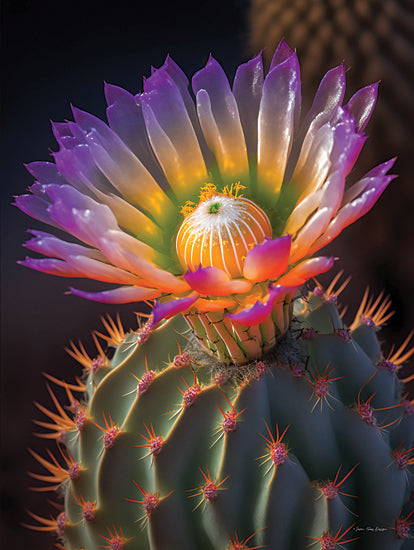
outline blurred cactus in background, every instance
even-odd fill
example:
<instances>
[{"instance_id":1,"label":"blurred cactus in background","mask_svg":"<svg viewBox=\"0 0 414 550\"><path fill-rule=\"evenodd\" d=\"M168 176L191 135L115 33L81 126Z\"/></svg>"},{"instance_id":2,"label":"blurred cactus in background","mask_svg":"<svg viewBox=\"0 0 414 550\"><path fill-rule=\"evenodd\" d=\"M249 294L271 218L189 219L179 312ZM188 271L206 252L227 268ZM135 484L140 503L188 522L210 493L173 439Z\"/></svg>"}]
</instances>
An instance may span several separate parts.
<instances>
[{"instance_id":1,"label":"blurred cactus in background","mask_svg":"<svg viewBox=\"0 0 414 550\"><path fill-rule=\"evenodd\" d=\"M31 475L47 484L34 490L56 490L64 505L47 519L31 511L33 529L57 532L59 549L236 549L269 547L284 550L296 550L311 545L327 550L343 547L368 550L409 548L413 510L412 483L414 408L397 376L400 367L412 354L409 335L396 351L383 352L376 333L392 314L390 299L365 293L354 320L348 326L336 301L348 282L339 273L325 291L319 283L310 292L307 282L332 268L335 257L314 255L370 210L395 176L388 174L395 160L383 162L355 181L347 178L366 140L364 132L376 102L377 84L362 87L344 105L345 71L343 63L326 74L305 117L301 117L301 87L297 54L282 40L265 75L260 54L238 68L232 88L222 68L212 56L191 81L196 102L188 91L188 79L170 57L144 81L144 91L136 96L114 85L105 85L108 124L74 107L74 122L52 124L60 148L53 163L35 162L27 166L36 179L28 194L16 198L15 205L34 218L70 235L68 240L37 230L24 246L45 258L26 258L21 264L50 274L92 279L118 286L94 292L71 288L73 295L107 303L155 302L149 317L139 316L139 329L125 333L119 320L105 319L106 334L94 334L97 357L90 357L82 344L72 344L68 353L84 367L84 375L69 384L47 374L53 407L37 406L46 418L35 422L44 429L39 436L56 440L57 453L32 453L45 471ZM57 398L57 390L65 393L64 402Z\"/></svg>"}]
</instances>

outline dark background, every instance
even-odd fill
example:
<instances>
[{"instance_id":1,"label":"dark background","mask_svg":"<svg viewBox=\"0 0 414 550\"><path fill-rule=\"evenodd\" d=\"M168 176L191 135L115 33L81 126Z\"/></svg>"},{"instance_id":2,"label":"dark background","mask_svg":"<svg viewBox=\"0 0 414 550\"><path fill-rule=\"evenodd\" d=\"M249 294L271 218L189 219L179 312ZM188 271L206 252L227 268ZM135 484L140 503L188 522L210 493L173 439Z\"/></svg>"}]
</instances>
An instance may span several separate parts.
<instances>
[{"instance_id":1,"label":"dark background","mask_svg":"<svg viewBox=\"0 0 414 550\"><path fill-rule=\"evenodd\" d=\"M211 50L232 79L237 65L265 45L267 56L284 33L289 40L289 28L276 29L277 38L259 24L249 23L249 16L272 2L255 1L253 11L247 0L211 0L207 2L131 2L79 1L61 2L4 0L2 4L2 54L3 70L1 128L2 210L2 323L1 434L1 525L0 540L4 548L46 550L54 548L51 535L29 531L20 524L33 522L23 509L28 509L46 516L54 510L45 500L54 496L27 490L32 483L26 471L44 472L29 455L27 446L41 453L46 441L34 438L31 418L44 420L32 401L48 405L50 401L41 372L45 371L68 378L81 373L63 349L71 341L81 338L91 350L90 330L103 327L98 318L105 313L120 313L125 326L135 328L134 305L110 306L91 303L64 294L71 281L30 271L15 263L26 255L20 245L26 238L25 229L46 229L11 206L12 196L23 193L32 180L22 163L38 160L50 160L49 151L56 148L48 120L62 121L71 117L70 102L104 119L103 81L119 85L135 93L141 89L142 76L150 74L150 65L160 66L169 52L189 76L203 66ZM384 287L393 298L396 314L382 335L401 343L413 325L413 252L412 177L407 168L412 163L408 147L400 164L404 173L385 193L378 208L344 234L332 253L343 257L338 266L354 277L345 295L354 310L367 284L371 284L377 293ZM379 130L365 146L374 158L383 136ZM334 63L321 53L318 75L322 76ZM307 54L307 45L290 40L291 47L298 46L299 59ZM363 81L363 70L353 63L354 79ZM384 160L398 153L399 149L391 145L390 150L376 161ZM306 89L306 99L317 86L313 81ZM341 53L335 53L336 63L342 60ZM388 80L385 69L382 79Z\"/></svg>"}]
</instances>

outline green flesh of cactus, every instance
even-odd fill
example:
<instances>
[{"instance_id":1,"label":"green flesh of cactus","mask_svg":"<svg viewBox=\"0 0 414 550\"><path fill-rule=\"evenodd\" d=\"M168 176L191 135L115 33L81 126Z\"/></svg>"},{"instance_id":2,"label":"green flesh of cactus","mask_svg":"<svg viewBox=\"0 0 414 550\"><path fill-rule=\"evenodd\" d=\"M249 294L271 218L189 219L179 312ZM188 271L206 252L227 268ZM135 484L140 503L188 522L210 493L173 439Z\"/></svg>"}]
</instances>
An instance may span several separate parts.
<instances>
[{"instance_id":1,"label":"green flesh of cactus","mask_svg":"<svg viewBox=\"0 0 414 550\"><path fill-rule=\"evenodd\" d=\"M87 416L81 429L67 432L65 439L71 458L81 466L78 476L64 482L66 523L63 530L62 546L69 550L107 548L118 550L215 550L263 546L276 550L302 550L312 544L311 548L330 550L349 540L342 548L368 550L413 549L412 538L400 538L395 528L397 518L406 518L412 510L410 500L413 484L409 468L397 463L395 450L408 451L413 443L414 419L402 406L403 392L396 374L379 367L383 358L374 323L361 322L352 332L345 328L334 302L312 293L305 300L296 300L292 327L261 362L238 368L221 365L189 343L190 335L185 321L179 316L152 332L145 342L138 344L138 334L131 332L117 348L109 366L88 374L86 399L80 402ZM329 500L321 490L330 480L339 493ZM177 367L177 344L192 358ZM362 415L366 402L373 408L373 417ZM87 517L87 502L94 504L93 516ZM333 541L318 539L331 532ZM158 451L156 437L163 437ZM227 418L228 434L222 427ZM324 397L324 382L327 378L327 392ZM355 524L342 539L340 535ZM257 532L245 545L241 543Z\"/></svg>"}]
</instances>

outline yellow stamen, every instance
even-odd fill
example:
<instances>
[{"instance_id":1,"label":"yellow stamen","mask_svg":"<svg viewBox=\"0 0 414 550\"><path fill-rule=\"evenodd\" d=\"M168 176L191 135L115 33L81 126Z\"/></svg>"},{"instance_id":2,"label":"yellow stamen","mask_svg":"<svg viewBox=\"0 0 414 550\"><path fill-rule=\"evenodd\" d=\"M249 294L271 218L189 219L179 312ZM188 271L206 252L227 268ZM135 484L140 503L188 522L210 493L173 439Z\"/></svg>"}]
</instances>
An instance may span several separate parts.
<instances>
[{"instance_id":1,"label":"yellow stamen","mask_svg":"<svg viewBox=\"0 0 414 550\"><path fill-rule=\"evenodd\" d=\"M233 198L239 198L243 196L240 192L247 187L240 184L240 182L237 182L230 185L226 185L221 191L218 191L216 185L212 183L207 183L202 187L200 189L199 203L197 204L192 201L187 201L181 209L181 213L186 217L192 213L196 208L199 204L206 201L215 195L220 195Z\"/></svg>"}]
</instances>

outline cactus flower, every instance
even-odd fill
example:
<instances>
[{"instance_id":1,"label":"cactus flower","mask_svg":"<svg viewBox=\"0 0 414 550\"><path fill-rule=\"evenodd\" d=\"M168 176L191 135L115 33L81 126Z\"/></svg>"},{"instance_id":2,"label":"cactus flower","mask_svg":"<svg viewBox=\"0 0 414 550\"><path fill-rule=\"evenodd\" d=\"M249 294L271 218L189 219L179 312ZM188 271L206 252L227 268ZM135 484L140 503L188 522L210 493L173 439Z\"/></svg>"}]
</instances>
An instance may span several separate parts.
<instances>
[{"instance_id":1,"label":"cactus flower","mask_svg":"<svg viewBox=\"0 0 414 550\"><path fill-rule=\"evenodd\" d=\"M297 56L283 40L278 46L266 76L260 55L238 67L232 88L220 64L211 55L205 67L192 77L193 100L187 77L170 57L144 81L143 92L135 96L118 86L105 85L108 125L90 114L73 107L74 122L53 123L53 131L60 148L53 156L55 162L33 162L26 167L36 180L29 193L15 198L15 205L33 217L73 236L69 242L49 233L34 231L25 246L46 258L27 258L20 263L37 270L60 276L95 279L113 285L107 290L95 293L72 288L72 294L109 304L156 300L149 328L181 312L206 349L224 362L245 363L262 356L289 327L292 301L299 287L310 278L331 269L335 258L315 255L350 224L369 211L394 176L387 173L393 164L393 159L376 167L351 186L346 180L366 139L364 130L376 102L377 83L359 90L344 106L345 72L343 64L329 71L322 80L309 112L301 119L300 73Z\"/></svg>"}]
</instances>

